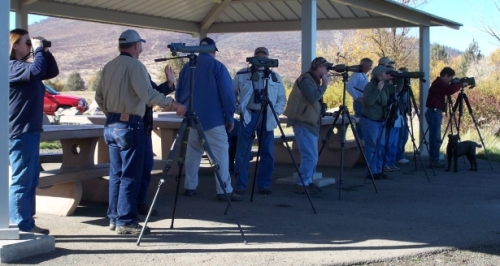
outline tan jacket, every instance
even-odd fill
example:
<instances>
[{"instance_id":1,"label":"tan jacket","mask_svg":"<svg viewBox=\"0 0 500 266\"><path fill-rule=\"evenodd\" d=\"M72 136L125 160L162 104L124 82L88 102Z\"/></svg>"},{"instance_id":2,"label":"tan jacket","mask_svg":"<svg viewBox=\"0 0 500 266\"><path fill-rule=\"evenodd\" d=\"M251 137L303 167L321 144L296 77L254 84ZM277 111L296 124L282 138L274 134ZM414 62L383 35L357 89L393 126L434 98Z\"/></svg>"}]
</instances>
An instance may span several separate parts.
<instances>
[{"instance_id":1,"label":"tan jacket","mask_svg":"<svg viewBox=\"0 0 500 266\"><path fill-rule=\"evenodd\" d=\"M165 107L170 107L174 101L171 97L167 97L161 93L153 89L151 83L149 75L144 65L138 60L126 55L119 55L104 66L101 79L96 90L95 99L99 107L106 115L110 112L137 115L142 117L145 113L145 104L152 105L159 105Z\"/></svg>"},{"instance_id":2,"label":"tan jacket","mask_svg":"<svg viewBox=\"0 0 500 266\"><path fill-rule=\"evenodd\" d=\"M285 109L284 114L290 119L316 126L321 112L321 106L319 102L310 103L304 96L299 86L300 82L306 77L314 80L310 73L306 72L299 77L294 84L288 100L287 105Z\"/></svg>"}]
</instances>

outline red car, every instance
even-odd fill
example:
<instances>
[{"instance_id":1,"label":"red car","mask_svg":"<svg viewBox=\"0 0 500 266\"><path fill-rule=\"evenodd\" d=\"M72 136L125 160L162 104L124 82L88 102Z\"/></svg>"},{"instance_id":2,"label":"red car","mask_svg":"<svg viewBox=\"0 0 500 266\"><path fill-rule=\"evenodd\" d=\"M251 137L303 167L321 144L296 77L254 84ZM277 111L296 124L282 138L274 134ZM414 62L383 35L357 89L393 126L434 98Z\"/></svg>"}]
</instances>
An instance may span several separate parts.
<instances>
[{"instance_id":1,"label":"red car","mask_svg":"<svg viewBox=\"0 0 500 266\"><path fill-rule=\"evenodd\" d=\"M44 100L44 111L46 115L53 115L59 108L68 109L72 107L76 107L79 111L83 113L89 108L88 104L84 98L76 96L64 94L61 94L49 86L45 85L46 90Z\"/></svg>"}]
</instances>

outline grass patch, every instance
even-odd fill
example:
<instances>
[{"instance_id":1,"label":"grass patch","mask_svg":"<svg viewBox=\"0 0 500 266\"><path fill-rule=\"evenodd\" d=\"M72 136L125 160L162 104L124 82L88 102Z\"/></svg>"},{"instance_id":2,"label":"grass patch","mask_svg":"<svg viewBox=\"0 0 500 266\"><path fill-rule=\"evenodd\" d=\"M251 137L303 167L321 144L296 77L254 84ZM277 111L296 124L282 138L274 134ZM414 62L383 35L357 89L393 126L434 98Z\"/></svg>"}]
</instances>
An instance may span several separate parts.
<instances>
[{"instance_id":1,"label":"grass patch","mask_svg":"<svg viewBox=\"0 0 500 266\"><path fill-rule=\"evenodd\" d=\"M57 149L61 149L62 147L60 141L44 141L40 143L40 149L46 149L50 150Z\"/></svg>"}]
</instances>

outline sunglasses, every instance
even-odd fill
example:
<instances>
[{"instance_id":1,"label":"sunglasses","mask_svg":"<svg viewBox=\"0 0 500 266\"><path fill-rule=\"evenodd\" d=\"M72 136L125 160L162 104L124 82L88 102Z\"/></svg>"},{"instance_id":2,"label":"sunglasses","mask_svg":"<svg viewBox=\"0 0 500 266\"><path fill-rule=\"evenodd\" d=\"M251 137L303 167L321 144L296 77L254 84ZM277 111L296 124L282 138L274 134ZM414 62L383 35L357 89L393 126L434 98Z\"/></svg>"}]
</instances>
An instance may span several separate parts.
<instances>
[{"instance_id":1,"label":"sunglasses","mask_svg":"<svg viewBox=\"0 0 500 266\"><path fill-rule=\"evenodd\" d=\"M31 47L32 45L32 44L31 40L27 40L25 44L26 44L26 45Z\"/></svg>"}]
</instances>

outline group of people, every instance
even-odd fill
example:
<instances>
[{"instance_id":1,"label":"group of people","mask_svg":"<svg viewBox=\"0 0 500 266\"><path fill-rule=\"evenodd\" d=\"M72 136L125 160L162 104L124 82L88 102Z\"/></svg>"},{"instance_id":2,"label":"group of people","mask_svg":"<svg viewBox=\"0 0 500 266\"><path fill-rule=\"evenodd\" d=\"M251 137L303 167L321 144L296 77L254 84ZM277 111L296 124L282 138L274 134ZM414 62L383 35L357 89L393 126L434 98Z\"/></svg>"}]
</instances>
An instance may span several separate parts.
<instances>
[{"instance_id":1,"label":"group of people","mask_svg":"<svg viewBox=\"0 0 500 266\"><path fill-rule=\"evenodd\" d=\"M190 128L185 158L185 171L184 196L195 196L198 183L198 172L206 141L210 148L216 174L215 183L218 200L242 201L247 185L251 146L255 135L259 139L260 163L257 178L258 194L270 195L274 165L274 130L278 124L277 118L281 113L288 117L287 126L292 127L300 154L300 166L294 192L315 194L322 192L312 181L318 159L318 140L320 131L321 107L320 100L325 92L329 81L328 70L329 63L325 58L317 57L311 62L310 69L297 78L287 101L283 83L279 75L262 66L253 66L240 70L232 79L225 65L215 58L218 50L214 41L208 37L201 40L199 45L213 45L216 49L210 53L199 53L195 69L185 64L176 83L172 69L166 65L164 71L167 81L159 85L153 82L143 63L139 59L145 42L135 30L125 30L118 38L119 55L105 65L95 95L95 101L106 116L104 139L109 148L110 165L109 180L109 203L107 215L110 220L109 229L121 234L138 234L143 230L148 233L150 228L143 228L137 221L138 214L146 215L151 207L145 203L153 162L151 134L152 130L152 106L156 105L176 111L177 115L184 116L188 110L194 112L204 132L197 132L197 128ZM35 193L39 176L39 147L42 125L44 88L42 80L56 77L59 72L56 61L41 37L31 38L26 30L17 29L10 31L10 44L9 153L12 170L9 200L10 219L22 231L49 234L48 230L35 226ZM354 111L359 120L356 133L365 143L365 153L372 173L378 178L383 178L382 159L384 148L384 121L387 116L388 98L401 91L386 73L394 63L385 56L372 71L371 81L366 75L373 65L369 58L362 59L363 73L353 73L347 87L354 100ZM440 79L433 82L427 102L426 117L430 126L431 149L439 149L440 119L438 110L443 110L442 97L457 91L457 86L448 84L455 72L445 67ZM393 166L393 161L408 162L403 156L407 134L404 129L389 135L387 156L395 157L387 160L386 170ZM236 178L233 186L230 174L230 159L228 134L237 137L233 144ZM254 52L255 57L268 58L270 54L266 47L257 47ZM401 125L406 116L402 115L390 123ZM431 158L435 164L436 154L431 150ZM195 71L193 84L191 84L191 71ZM167 95L175 91L175 100ZM235 113L239 115L239 121L235 120ZM193 106L189 106L191 96Z\"/></svg>"},{"instance_id":2,"label":"group of people","mask_svg":"<svg viewBox=\"0 0 500 266\"><path fill-rule=\"evenodd\" d=\"M408 126L408 108L412 108L409 103L409 78L396 78L389 73L395 73L394 62L387 57L383 57L378 60L378 65L372 69L373 61L368 58L363 58L360 62L362 72L352 74L347 84L347 91L353 98L353 108L358 122L356 126L356 134L359 139L364 141L364 150L368 169L367 178L373 178L377 180L389 178L385 173L399 170L395 163L406 164L409 160L404 157L404 148L408 140L409 133ZM445 67L437 78L431 84L426 102L427 109L425 116L428 126L430 167L443 167L445 163L439 162L439 149L441 145L441 132L442 114L445 110L445 96L453 94L468 84L464 83L450 83L456 73L449 67ZM399 73L408 72L408 68L398 68ZM371 69L371 79L366 75Z\"/></svg>"}]
</instances>

